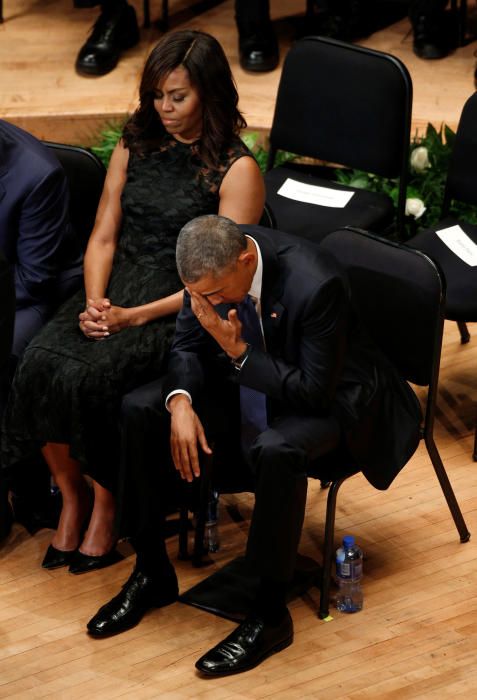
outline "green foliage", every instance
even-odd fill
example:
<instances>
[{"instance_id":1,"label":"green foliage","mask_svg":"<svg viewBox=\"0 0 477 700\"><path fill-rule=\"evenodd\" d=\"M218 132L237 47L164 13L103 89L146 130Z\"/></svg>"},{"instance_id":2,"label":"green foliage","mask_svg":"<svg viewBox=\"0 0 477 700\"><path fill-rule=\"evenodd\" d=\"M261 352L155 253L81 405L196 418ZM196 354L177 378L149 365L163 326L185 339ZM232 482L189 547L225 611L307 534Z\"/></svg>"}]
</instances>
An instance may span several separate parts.
<instances>
[{"instance_id":1,"label":"green foliage","mask_svg":"<svg viewBox=\"0 0 477 700\"><path fill-rule=\"evenodd\" d=\"M266 168L268 157L268 150L260 143L259 132L245 132L240 136L246 145L253 154L257 161L262 173L266 173ZM285 151L278 151L275 160L275 166L278 166L286 162L297 158L295 154Z\"/></svg>"},{"instance_id":2,"label":"green foliage","mask_svg":"<svg viewBox=\"0 0 477 700\"><path fill-rule=\"evenodd\" d=\"M106 123L105 127L100 131L97 144L91 146L91 150L101 159L107 169L113 151L121 136L124 123L124 121L114 121Z\"/></svg>"}]
</instances>

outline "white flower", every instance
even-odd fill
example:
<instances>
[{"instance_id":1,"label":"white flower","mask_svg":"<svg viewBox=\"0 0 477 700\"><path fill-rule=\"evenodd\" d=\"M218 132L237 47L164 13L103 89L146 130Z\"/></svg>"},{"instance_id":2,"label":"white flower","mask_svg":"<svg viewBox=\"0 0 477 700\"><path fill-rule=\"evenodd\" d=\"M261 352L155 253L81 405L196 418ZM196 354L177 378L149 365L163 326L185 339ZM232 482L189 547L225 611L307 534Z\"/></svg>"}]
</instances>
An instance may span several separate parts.
<instances>
[{"instance_id":1,"label":"white flower","mask_svg":"<svg viewBox=\"0 0 477 700\"><path fill-rule=\"evenodd\" d=\"M421 173L431 166L428 155L428 151L426 147L420 146L413 149L410 156L410 165L413 170L417 173Z\"/></svg>"},{"instance_id":2,"label":"white flower","mask_svg":"<svg viewBox=\"0 0 477 700\"><path fill-rule=\"evenodd\" d=\"M405 211L405 216L413 216L416 220L422 216L426 210L424 203L421 199L417 198L409 198L406 200Z\"/></svg>"}]
</instances>

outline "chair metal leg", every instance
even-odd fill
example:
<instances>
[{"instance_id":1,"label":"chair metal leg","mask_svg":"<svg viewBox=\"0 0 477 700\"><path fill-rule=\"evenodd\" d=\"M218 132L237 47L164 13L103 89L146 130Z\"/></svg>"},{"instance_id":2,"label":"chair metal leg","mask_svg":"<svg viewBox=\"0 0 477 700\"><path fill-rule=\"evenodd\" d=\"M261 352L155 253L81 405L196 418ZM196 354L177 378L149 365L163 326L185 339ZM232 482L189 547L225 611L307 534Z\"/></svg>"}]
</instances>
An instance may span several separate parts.
<instances>
[{"instance_id":1,"label":"chair metal leg","mask_svg":"<svg viewBox=\"0 0 477 700\"><path fill-rule=\"evenodd\" d=\"M320 602L318 616L321 620L327 618L329 614L329 604L334 544L334 529L335 523L336 501L338 491L345 478L337 481L333 481L330 486L327 499L326 519L325 526L323 555L321 581Z\"/></svg>"},{"instance_id":2,"label":"chair metal leg","mask_svg":"<svg viewBox=\"0 0 477 700\"><path fill-rule=\"evenodd\" d=\"M207 509L211 487L212 465L212 455L205 455L202 461L201 466L200 489L198 509L196 515L196 521L194 543L192 557L192 562L193 566L198 567L204 566L206 562L203 561L204 549L204 538Z\"/></svg>"},{"instance_id":3,"label":"chair metal leg","mask_svg":"<svg viewBox=\"0 0 477 700\"><path fill-rule=\"evenodd\" d=\"M451 484L439 453L432 437L425 435L425 441L426 447L449 508L460 537L461 542L467 542L470 538L470 532L468 530Z\"/></svg>"},{"instance_id":4,"label":"chair metal leg","mask_svg":"<svg viewBox=\"0 0 477 700\"><path fill-rule=\"evenodd\" d=\"M143 0L143 6L144 22L144 26L145 28L149 28L151 23L150 22L150 5L149 0Z\"/></svg>"},{"instance_id":5,"label":"chair metal leg","mask_svg":"<svg viewBox=\"0 0 477 700\"><path fill-rule=\"evenodd\" d=\"M180 560L189 560L188 543L189 514L188 506L185 502L180 508L179 525L179 552L178 556Z\"/></svg>"},{"instance_id":6,"label":"chair metal leg","mask_svg":"<svg viewBox=\"0 0 477 700\"><path fill-rule=\"evenodd\" d=\"M466 323L463 321L457 321L457 325L461 336L461 344L465 344L469 342L470 338L470 334L467 327Z\"/></svg>"}]
</instances>

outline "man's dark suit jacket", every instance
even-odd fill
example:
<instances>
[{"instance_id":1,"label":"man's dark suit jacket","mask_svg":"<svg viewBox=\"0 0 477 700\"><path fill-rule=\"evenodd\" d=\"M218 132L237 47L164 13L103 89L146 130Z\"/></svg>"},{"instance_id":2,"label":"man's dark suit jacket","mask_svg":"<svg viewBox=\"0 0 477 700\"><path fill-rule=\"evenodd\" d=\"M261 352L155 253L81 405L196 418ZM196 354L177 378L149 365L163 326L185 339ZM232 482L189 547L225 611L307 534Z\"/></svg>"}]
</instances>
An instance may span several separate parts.
<instances>
[{"instance_id":1,"label":"man's dark suit jacket","mask_svg":"<svg viewBox=\"0 0 477 700\"><path fill-rule=\"evenodd\" d=\"M290 415L336 416L340 422L349 452L370 482L377 488L386 489L418 446L421 414L417 399L408 384L400 378L394 368L357 328L350 310L348 285L344 273L329 254L313 244L290 235L256 226L240 227L258 242L263 257L263 276L261 306L266 351L254 348L241 371L234 370L216 343L202 328L192 312L189 295L185 294L184 305L177 318L176 334L171 352L166 390L185 389L196 402L203 391L207 367L267 395L269 422L276 417ZM216 308L224 316L227 307Z\"/></svg>"},{"instance_id":2,"label":"man's dark suit jacket","mask_svg":"<svg viewBox=\"0 0 477 700\"><path fill-rule=\"evenodd\" d=\"M63 287L69 287L70 280L81 275L81 254L70 224L68 214L68 188L64 172L51 151L34 137L16 126L0 120L0 248L9 262L15 267L16 308L20 309L34 305L51 304L55 307L60 300Z\"/></svg>"}]
</instances>

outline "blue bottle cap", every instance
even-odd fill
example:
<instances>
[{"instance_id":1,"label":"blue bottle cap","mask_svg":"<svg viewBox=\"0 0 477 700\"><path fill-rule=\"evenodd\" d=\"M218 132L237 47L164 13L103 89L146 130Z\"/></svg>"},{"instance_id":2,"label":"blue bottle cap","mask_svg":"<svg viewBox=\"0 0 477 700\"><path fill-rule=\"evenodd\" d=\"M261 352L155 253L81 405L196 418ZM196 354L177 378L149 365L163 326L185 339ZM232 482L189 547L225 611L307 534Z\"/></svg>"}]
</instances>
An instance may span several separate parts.
<instances>
[{"instance_id":1,"label":"blue bottle cap","mask_svg":"<svg viewBox=\"0 0 477 700\"><path fill-rule=\"evenodd\" d=\"M355 537L350 535L348 535L343 537L343 546L347 548L348 548L352 547L355 543Z\"/></svg>"}]
</instances>

